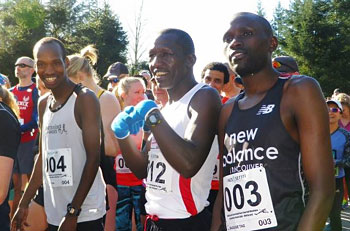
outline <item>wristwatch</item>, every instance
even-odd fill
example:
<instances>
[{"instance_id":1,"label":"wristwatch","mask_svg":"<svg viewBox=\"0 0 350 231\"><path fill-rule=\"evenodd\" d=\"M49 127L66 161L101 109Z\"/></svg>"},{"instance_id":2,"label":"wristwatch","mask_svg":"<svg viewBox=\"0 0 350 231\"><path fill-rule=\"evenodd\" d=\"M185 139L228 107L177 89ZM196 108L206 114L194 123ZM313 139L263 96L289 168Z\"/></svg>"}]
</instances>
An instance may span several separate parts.
<instances>
[{"instance_id":1,"label":"wristwatch","mask_svg":"<svg viewBox=\"0 0 350 231\"><path fill-rule=\"evenodd\" d=\"M161 122L161 118L160 111L158 109L154 109L156 110L153 110L147 115L146 120L146 125L154 127L155 126Z\"/></svg>"},{"instance_id":2,"label":"wristwatch","mask_svg":"<svg viewBox=\"0 0 350 231\"><path fill-rule=\"evenodd\" d=\"M72 216L79 216L81 211L81 208L79 209L74 208L71 204L70 202L67 206L67 214L71 215Z\"/></svg>"}]
</instances>

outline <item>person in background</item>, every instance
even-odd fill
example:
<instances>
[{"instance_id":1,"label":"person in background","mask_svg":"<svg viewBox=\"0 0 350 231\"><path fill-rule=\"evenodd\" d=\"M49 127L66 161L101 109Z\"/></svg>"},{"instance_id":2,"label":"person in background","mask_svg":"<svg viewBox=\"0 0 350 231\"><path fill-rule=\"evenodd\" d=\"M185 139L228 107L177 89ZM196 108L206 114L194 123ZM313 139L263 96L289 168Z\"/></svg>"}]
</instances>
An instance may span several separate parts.
<instances>
[{"instance_id":1,"label":"person in background","mask_svg":"<svg viewBox=\"0 0 350 231\"><path fill-rule=\"evenodd\" d=\"M123 63L119 62L114 62L116 63L111 64L108 69L106 73L103 78L108 79L111 88L113 89L117 86L119 81L123 78L129 76L129 72L128 69ZM109 91L109 88L108 89Z\"/></svg>"},{"instance_id":2,"label":"person in background","mask_svg":"<svg viewBox=\"0 0 350 231\"><path fill-rule=\"evenodd\" d=\"M18 149L18 152L14 167L13 181L14 189L14 196L12 213L16 210L18 203L28 179L32 171L34 163L34 158L33 149L38 131L38 116L37 107L39 95L36 85L32 80L32 76L34 72L34 61L29 57L24 56L17 59L15 66L15 75L20 82L9 90L15 95L20 112L19 120L21 125L21 143ZM25 182L21 181L26 178Z\"/></svg>"},{"instance_id":3,"label":"person in background","mask_svg":"<svg viewBox=\"0 0 350 231\"><path fill-rule=\"evenodd\" d=\"M280 56L273 58L272 63L273 67L279 72L284 74L293 75L299 75L299 69L297 63L293 57L289 56Z\"/></svg>"},{"instance_id":4,"label":"person in background","mask_svg":"<svg viewBox=\"0 0 350 231\"><path fill-rule=\"evenodd\" d=\"M326 226L325 231L342 231L341 211L343 195L344 191L343 186L343 179L345 175L344 170L344 165L349 165L350 155L350 133L344 129L339 126L339 122L341 118L343 110L342 104L338 100L332 99L327 101L328 108L329 114L329 124L331 137L332 153L334 161L334 167L336 186L336 191L334 199L332 208L329 215L330 223Z\"/></svg>"},{"instance_id":5,"label":"person in background","mask_svg":"<svg viewBox=\"0 0 350 231\"><path fill-rule=\"evenodd\" d=\"M221 94L224 86L226 84L229 82L229 73L226 66L223 64L219 62L212 62L208 64L203 68L201 75L202 82L214 88ZM223 101L225 101L226 102L228 98L223 97Z\"/></svg>"},{"instance_id":6,"label":"person in background","mask_svg":"<svg viewBox=\"0 0 350 231\"><path fill-rule=\"evenodd\" d=\"M0 231L10 231L10 207L8 203L9 190L13 167L15 158L17 154L17 150L20 144L21 134L20 129L20 125L17 116L11 108L11 106L7 104L9 102L15 109L15 102L10 93L3 84L0 84L0 151L0 216Z\"/></svg>"},{"instance_id":7,"label":"person in background","mask_svg":"<svg viewBox=\"0 0 350 231\"><path fill-rule=\"evenodd\" d=\"M103 125L104 136L103 145L103 150L101 150L101 167L104 179L106 183L108 199L108 205L109 209L107 210L105 224L105 231L111 231L116 229L115 220L117 197L115 172L113 168L114 162L114 158L119 151L119 146L111 129L111 123L114 118L121 110L117 98L111 93L100 87L98 84L100 80L96 72L92 66L97 63L98 56L97 55L97 51L91 44L81 50L80 54L69 55L70 64L67 70L68 77L74 82L78 84L80 83L94 92L99 100L101 108L101 114Z\"/></svg>"},{"instance_id":8,"label":"person in background","mask_svg":"<svg viewBox=\"0 0 350 231\"><path fill-rule=\"evenodd\" d=\"M142 185L142 179L138 179L127 166L125 162L123 153L119 152L115 159L115 167L117 179L117 183L118 199L116 213L116 223L118 231L130 231L132 227L131 217L135 218L136 231L143 231L143 225L141 222L141 195L143 186ZM146 88L143 79L136 77L127 77L129 78L124 78L118 83L117 90L117 94L123 106L123 110L128 110L128 106L134 106L145 99L145 92ZM137 147L138 150L141 150L143 137L143 131L141 130L136 134L131 136L133 144ZM132 216L132 211L134 211L134 216Z\"/></svg>"},{"instance_id":9,"label":"person in background","mask_svg":"<svg viewBox=\"0 0 350 231\"><path fill-rule=\"evenodd\" d=\"M7 76L3 74L0 73L0 85L2 85L8 89L12 88L11 87L11 84Z\"/></svg>"},{"instance_id":10,"label":"person in background","mask_svg":"<svg viewBox=\"0 0 350 231\"><path fill-rule=\"evenodd\" d=\"M237 79L239 79L241 78L235 74L232 70L228 63L224 63L224 64L229 72L230 78L229 76L229 81L224 86L221 94L223 98L228 99L232 98L240 93L244 87L243 86L240 82L242 82L243 81ZM237 82L236 79L238 80ZM225 103L227 100L224 102Z\"/></svg>"},{"instance_id":11,"label":"person in background","mask_svg":"<svg viewBox=\"0 0 350 231\"><path fill-rule=\"evenodd\" d=\"M341 115L341 117L339 121L339 126L350 132L350 96L344 93L339 93L334 96L331 98L338 100L341 104L343 109ZM350 192L350 166L344 166L345 173L344 184L344 189L343 208L344 208L348 207L348 203Z\"/></svg>"}]
</instances>

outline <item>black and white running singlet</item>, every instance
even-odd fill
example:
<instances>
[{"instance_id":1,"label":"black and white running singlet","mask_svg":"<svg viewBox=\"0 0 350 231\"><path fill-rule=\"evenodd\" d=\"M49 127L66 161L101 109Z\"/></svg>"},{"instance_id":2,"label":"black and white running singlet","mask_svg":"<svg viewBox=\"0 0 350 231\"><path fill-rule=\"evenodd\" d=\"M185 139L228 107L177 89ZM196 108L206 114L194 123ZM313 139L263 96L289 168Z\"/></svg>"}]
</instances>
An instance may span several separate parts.
<instances>
[{"instance_id":1,"label":"black and white running singlet","mask_svg":"<svg viewBox=\"0 0 350 231\"><path fill-rule=\"evenodd\" d=\"M296 230L299 221L305 206L304 198L305 194L304 179L302 175L301 156L299 146L292 138L286 130L280 116L280 103L283 92L283 87L287 79L280 77L276 83L267 93L261 102L251 108L244 110L239 109L238 101L243 98L244 93L238 96L226 126L225 131L223 162L223 173L224 207L227 230L245 231L250 230Z\"/></svg>"}]
</instances>

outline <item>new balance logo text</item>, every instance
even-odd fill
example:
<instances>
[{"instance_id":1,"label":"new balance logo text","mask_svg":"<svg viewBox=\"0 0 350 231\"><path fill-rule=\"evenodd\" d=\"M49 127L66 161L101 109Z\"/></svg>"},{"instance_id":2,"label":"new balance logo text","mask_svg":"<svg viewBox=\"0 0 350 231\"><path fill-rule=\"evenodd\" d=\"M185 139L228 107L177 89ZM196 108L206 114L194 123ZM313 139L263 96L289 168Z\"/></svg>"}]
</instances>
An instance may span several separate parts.
<instances>
[{"instance_id":1,"label":"new balance logo text","mask_svg":"<svg viewBox=\"0 0 350 231\"><path fill-rule=\"evenodd\" d=\"M262 105L260 109L259 110L256 115L268 114L272 112L274 107L276 106L274 104L270 104L268 105Z\"/></svg>"}]
</instances>

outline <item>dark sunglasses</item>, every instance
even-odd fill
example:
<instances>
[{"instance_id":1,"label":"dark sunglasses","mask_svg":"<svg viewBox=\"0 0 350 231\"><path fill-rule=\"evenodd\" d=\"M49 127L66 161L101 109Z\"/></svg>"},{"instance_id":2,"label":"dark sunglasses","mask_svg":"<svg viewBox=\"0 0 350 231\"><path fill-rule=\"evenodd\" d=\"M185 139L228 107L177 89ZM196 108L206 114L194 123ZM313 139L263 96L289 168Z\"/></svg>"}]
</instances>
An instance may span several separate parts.
<instances>
[{"instance_id":1,"label":"dark sunglasses","mask_svg":"<svg viewBox=\"0 0 350 231\"><path fill-rule=\"evenodd\" d=\"M17 67L17 66L21 68L29 67L32 68L31 66L21 63L22 64L16 64L15 67Z\"/></svg>"},{"instance_id":2,"label":"dark sunglasses","mask_svg":"<svg viewBox=\"0 0 350 231\"><path fill-rule=\"evenodd\" d=\"M331 112L336 113L342 111L338 108L328 108L328 111Z\"/></svg>"},{"instance_id":3,"label":"dark sunglasses","mask_svg":"<svg viewBox=\"0 0 350 231\"><path fill-rule=\"evenodd\" d=\"M109 79L110 84L111 83L115 83L119 82L119 79L117 78L111 78L113 79Z\"/></svg>"}]
</instances>

